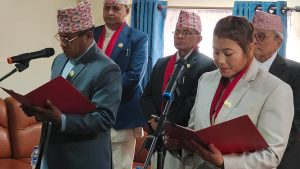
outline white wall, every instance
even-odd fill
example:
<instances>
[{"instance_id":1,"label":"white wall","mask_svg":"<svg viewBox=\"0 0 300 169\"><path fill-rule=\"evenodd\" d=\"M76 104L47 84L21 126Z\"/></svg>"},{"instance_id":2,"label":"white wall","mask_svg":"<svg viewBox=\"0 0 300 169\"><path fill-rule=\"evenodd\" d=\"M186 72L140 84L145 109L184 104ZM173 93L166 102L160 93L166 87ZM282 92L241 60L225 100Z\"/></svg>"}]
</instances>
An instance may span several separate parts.
<instances>
[{"instance_id":1,"label":"white wall","mask_svg":"<svg viewBox=\"0 0 300 169\"><path fill-rule=\"evenodd\" d=\"M15 66L7 64L6 59L8 56L12 56L27 52L33 52L48 47L53 47L56 51L55 55L49 58L33 60L30 63L30 67L26 70L22 72L17 72L9 77L5 81L0 82L0 86L5 88L12 89L22 94L25 94L44 83L50 79L50 70L51 64L55 56L56 55L62 52L58 42L54 37L57 32L56 11L58 8L62 8L71 5L75 4L76 0L4 0L0 0L1 3L0 8L0 20L1 24L0 33L0 77L1 77L15 68ZM102 14L102 0L91 0L93 7L93 15L95 20L95 24L98 25L103 23ZM0 88L0 97L4 99L7 95Z\"/></svg>"},{"instance_id":2,"label":"white wall","mask_svg":"<svg viewBox=\"0 0 300 169\"><path fill-rule=\"evenodd\" d=\"M22 53L36 51L48 47L53 47L58 55L61 51L58 42L55 40L54 35L57 31L56 20L56 9L75 4L76 0L0 0L0 20L1 24L0 33L0 78L14 68L14 65L9 65L5 62L7 57L17 55ZM54 56L50 58L32 60L29 68L21 73L17 72L4 81L0 82L0 86L5 88L12 89L22 94L25 94L49 80L51 63L54 58ZM202 6L229 7L233 7L233 0L218 0L214 1L202 0L168 0L169 6ZM103 0L91 0L93 7L93 14L96 25L103 24L102 15L102 6ZM300 15L298 12L293 19L294 23L300 31L300 23L295 22L300 20ZM300 5L299 0L288 0L288 6L293 6ZM0 89L0 97L4 98L8 96ZM300 32L297 32L296 36L300 37Z\"/></svg>"}]
</instances>

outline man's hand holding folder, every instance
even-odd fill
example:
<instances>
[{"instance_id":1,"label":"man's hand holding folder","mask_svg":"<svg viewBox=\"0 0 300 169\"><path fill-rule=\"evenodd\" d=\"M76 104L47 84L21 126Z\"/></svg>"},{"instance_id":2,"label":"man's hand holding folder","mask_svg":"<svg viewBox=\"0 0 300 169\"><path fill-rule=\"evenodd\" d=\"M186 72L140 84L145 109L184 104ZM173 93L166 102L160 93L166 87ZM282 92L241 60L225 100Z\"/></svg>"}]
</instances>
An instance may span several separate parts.
<instances>
[{"instance_id":1,"label":"man's hand holding folder","mask_svg":"<svg viewBox=\"0 0 300 169\"><path fill-rule=\"evenodd\" d=\"M24 96L14 92L14 91L3 88L1 88L13 97L22 104L21 108L26 111L23 111L29 116L35 115L35 112L39 112L37 116L41 120L45 119L57 123L59 126L60 122L61 112L65 114L74 114L83 115L96 109L95 105L92 103L84 96L78 91L67 81L63 77L59 76L29 93Z\"/></svg>"}]
</instances>

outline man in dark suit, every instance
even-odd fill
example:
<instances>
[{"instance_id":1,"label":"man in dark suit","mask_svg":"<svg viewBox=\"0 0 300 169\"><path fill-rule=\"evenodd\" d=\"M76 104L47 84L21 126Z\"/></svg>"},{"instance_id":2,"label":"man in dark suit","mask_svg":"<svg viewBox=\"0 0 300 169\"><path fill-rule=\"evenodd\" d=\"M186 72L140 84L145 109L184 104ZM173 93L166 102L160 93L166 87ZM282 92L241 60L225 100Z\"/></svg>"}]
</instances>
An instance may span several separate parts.
<instances>
[{"instance_id":1,"label":"man in dark suit","mask_svg":"<svg viewBox=\"0 0 300 169\"><path fill-rule=\"evenodd\" d=\"M112 141L113 161L115 169L127 169L132 167L132 165L135 149L136 138L142 136L143 134L142 126L146 125L146 120L142 112L139 101L142 94L141 82L145 73L147 63L148 51L148 39L147 34L130 27L126 24L125 20L130 10L128 6L130 0L104 0L103 13L103 17L105 24L96 28L94 32L94 38L99 48L116 63L117 63L121 70L122 82L122 98L118 112L116 123L112 132Z\"/></svg>"},{"instance_id":2,"label":"man in dark suit","mask_svg":"<svg viewBox=\"0 0 300 169\"><path fill-rule=\"evenodd\" d=\"M254 55L258 61L262 69L268 71L290 85L293 91L294 101L294 117L292 127L290 134L289 141L281 162L277 169L295 169L299 168L300 164L300 64L294 61L284 58L277 53L282 43L283 36L282 33L282 29L281 18L275 15L259 11L256 11L252 22L255 28L255 41L256 47Z\"/></svg>"},{"instance_id":3,"label":"man in dark suit","mask_svg":"<svg viewBox=\"0 0 300 169\"><path fill-rule=\"evenodd\" d=\"M142 103L143 111L146 115L153 130L155 130L157 123L155 119L150 116L152 115L159 116L162 112L164 103L162 99L162 94L164 91L174 68L174 65L177 59L182 58L187 61L187 65L178 81L178 85L174 93L174 98L167 120L183 126L187 126L191 109L194 103L197 90L198 79L203 73L214 70L216 68L212 59L199 52L197 45L202 40L201 31L201 26L200 17L195 13L182 10L179 16L174 35L174 44L178 51L174 55L161 58L157 61L154 67L149 80L145 88L141 102ZM169 152L167 150L164 163L164 169L174 169L179 168L180 161ZM152 167L156 168L155 160L152 160Z\"/></svg>"},{"instance_id":4,"label":"man in dark suit","mask_svg":"<svg viewBox=\"0 0 300 169\"><path fill-rule=\"evenodd\" d=\"M33 111L38 112L36 116L40 119L51 122L52 126L49 135L46 139L42 161L42 169L81 169L85 168L92 169L112 169L111 139L110 130L115 122L117 112L121 97L121 77L119 67L99 50L93 38L93 32L94 24L91 11L91 3L87 1L83 1L75 6L58 10L58 31L57 38L64 53L57 56L53 63L51 77L52 79L61 76L71 83L74 87L96 105L96 110L92 112L81 112L85 115L76 115L66 112L62 112L58 109L48 100L46 107L30 107ZM45 130L46 125L43 125L42 131Z\"/></svg>"}]
</instances>

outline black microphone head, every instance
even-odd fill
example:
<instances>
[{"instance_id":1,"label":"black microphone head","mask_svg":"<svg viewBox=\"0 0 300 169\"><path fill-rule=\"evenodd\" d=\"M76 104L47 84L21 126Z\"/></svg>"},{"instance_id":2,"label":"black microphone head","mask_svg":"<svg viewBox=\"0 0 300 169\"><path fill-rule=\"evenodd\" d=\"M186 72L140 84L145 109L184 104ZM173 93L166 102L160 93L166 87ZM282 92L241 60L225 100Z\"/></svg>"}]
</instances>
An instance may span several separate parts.
<instances>
[{"instance_id":1,"label":"black microphone head","mask_svg":"<svg viewBox=\"0 0 300 169\"><path fill-rule=\"evenodd\" d=\"M44 49L46 53L45 56L47 57L51 56L55 54L55 50L52 48L46 48Z\"/></svg>"},{"instance_id":2,"label":"black microphone head","mask_svg":"<svg viewBox=\"0 0 300 169\"><path fill-rule=\"evenodd\" d=\"M21 63L29 62L30 60L44 57L49 57L53 55L54 55L55 52L53 48L44 48L46 49L42 49L42 50L29 53L26 53L11 57L9 57L7 58L7 62L10 64L15 63L19 63L23 62Z\"/></svg>"},{"instance_id":3,"label":"black microphone head","mask_svg":"<svg viewBox=\"0 0 300 169\"><path fill-rule=\"evenodd\" d=\"M163 94L163 98L166 100L172 100L173 98L173 94L172 94L175 89L176 85L177 85L177 81L184 69L187 68L187 61L185 59L181 58L180 58L176 61L175 66L172 75L170 78L170 79Z\"/></svg>"}]
</instances>

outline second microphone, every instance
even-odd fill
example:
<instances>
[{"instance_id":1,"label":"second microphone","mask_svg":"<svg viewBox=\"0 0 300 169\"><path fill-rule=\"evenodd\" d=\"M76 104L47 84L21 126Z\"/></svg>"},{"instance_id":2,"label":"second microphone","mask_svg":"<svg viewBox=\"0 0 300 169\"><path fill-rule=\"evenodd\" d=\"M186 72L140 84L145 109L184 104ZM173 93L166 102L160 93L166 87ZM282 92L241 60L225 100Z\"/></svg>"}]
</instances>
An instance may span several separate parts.
<instances>
[{"instance_id":1,"label":"second microphone","mask_svg":"<svg viewBox=\"0 0 300 169\"><path fill-rule=\"evenodd\" d=\"M168 101L172 100L173 98L173 93L177 85L178 78L180 77L184 69L186 68L187 64L186 60L181 58L176 61L174 69L172 76L171 76L166 88L163 94L163 98Z\"/></svg>"}]
</instances>

